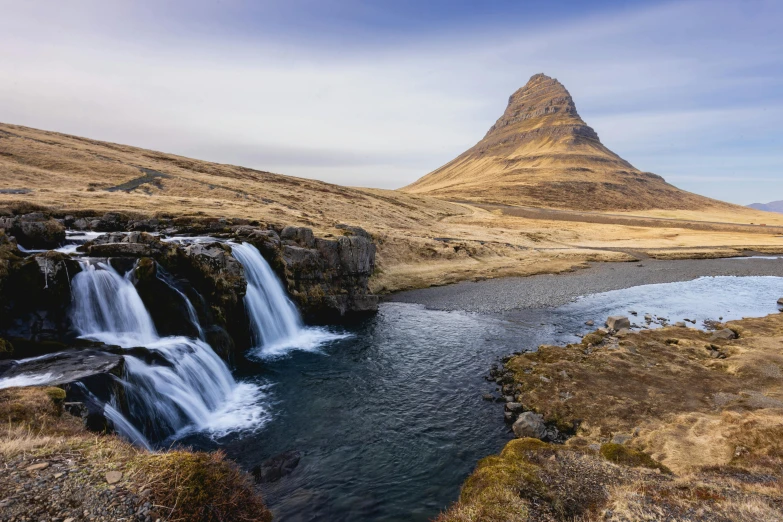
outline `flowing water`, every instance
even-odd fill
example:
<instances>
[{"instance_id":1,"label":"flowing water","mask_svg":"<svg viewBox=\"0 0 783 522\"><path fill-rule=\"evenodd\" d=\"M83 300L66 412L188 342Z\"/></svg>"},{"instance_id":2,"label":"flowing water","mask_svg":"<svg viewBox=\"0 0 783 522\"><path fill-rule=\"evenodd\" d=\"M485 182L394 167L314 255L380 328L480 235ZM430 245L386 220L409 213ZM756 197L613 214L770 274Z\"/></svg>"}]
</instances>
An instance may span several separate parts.
<instances>
[{"instance_id":1,"label":"flowing water","mask_svg":"<svg viewBox=\"0 0 783 522\"><path fill-rule=\"evenodd\" d=\"M345 337L344 335L331 332L325 328L305 327L296 307L288 297L281 283L269 265L254 246L247 243L232 245L232 254L243 265L247 282L247 290L244 299L245 306L248 312L253 346L249 355L261 358L272 358L284 355L292 350L316 350L325 343Z\"/></svg>"},{"instance_id":2,"label":"flowing water","mask_svg":"<svg viewBox=\"0 0 783 522\"><path fill-rule=\"evenodd\" d=\"M231 431L260 427L266 417L260 387L249 382L236 382L226 365L204 341L179 336L159 337L152 320L128 275L123 277L107 264L83 262L83 270L72 279L73 304L72 320L81 337L127 348L144 347L159 358L153 364L133 355L125 355L125 387L129 410L129 421L149 438L159 441L178 436L189 431L203 431L217 437ZM114 422L117 429L124 429L124 423Z\"/></svg>"},{"instance_id":3,"label":"flowing water","mask_svg":"<svg viewBox=\"0 0 783 522\"><path fill-rule=\"evenodd\" d=\"M583 322L636 311L641 318L646 312L675 322L688 318L697 321L765 315L777 311L776 301L783 293L783 277L706 277L691 281L640 286L585 296L557 308L534 308L486 314L432 310L417 304L390 302L381 305L378 315L355 323L342 332L305 326L277 278L255 248L246 244L231 244L235 257L243 264L248 280L246 304L254 346L232 375L225 363L200 339L159 336L130 278L118 273L108 265L84 262L82 271L73 278L73 323L83 337L129 348L144 346L155 358L126 354L126 387L130 412L125 417L113 403L104 405L105 414L126 437L144 446L147 438L159 443L178 441L206 449L222 449L248 469L291 449L303 453L297 469L276 483L262 485L266 500L280 521L429 520L456 499L461 484L480 458L499 451L511 436L503 420L503 404L482 401L482 395L496 388L484 378L490 366L506 354L543 345L571 342L588 330ZM40 381L41 375L13 378L26 384ZM201 330L194 310L190 317Z\"/></svg>"},{"instance_id":4,"label":"flowing water","mask_svg":"<svg viewBox=\"0 0 783 522\"><path fill-rule=\"evenodd\" d=\"M227 437L218 442L194 435L186 441L207 449L221 448L248 469L271 457L290 450L301 451L302 459L292 474L263 488L266 499L280 521L304 521L429 520L456 499L460 486L480 458L498 452L512 436L503 421L503 404L482 401L482 395L497 387L483 379L491 365L504 355L543 344L572 342L590 329L583 323L591 318L597 322L617 313L650 313L673 321L762 316L777 311L776 301L783 293L783 277L708 277L686 282L642 286L583 297L558 308L539 308L492 315L450 311L433 311L416 304L384 303L378 315L351 327L351 338L334 341L317 353L294 351L287 357L264 361L263 367L251 362L239 369L239 375L265 375L272 419L259 431L242 437Z\"/></svg>"}]
</instances>

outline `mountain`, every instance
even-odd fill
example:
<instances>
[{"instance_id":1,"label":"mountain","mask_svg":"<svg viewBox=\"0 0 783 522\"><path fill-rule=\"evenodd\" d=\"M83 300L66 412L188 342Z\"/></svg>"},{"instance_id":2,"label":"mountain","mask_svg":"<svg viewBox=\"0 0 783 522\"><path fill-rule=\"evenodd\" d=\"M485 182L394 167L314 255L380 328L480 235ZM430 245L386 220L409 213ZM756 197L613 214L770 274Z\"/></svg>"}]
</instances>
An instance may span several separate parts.
<instances>
[{"instance_id":1,"label":"mountain","mask_svg":"<svg viewBox=\"0 0 783 522\"><path fill-rule=\"evenodd\" d=\"M781 201L774 201L766 204L762 203L755 203L747 206L753 209L772 212L783 213L783 200Z\"/></svg>"},{"instance_id":2,"label":"mountain","mask_svg":"<svg viewBox=\"0 0 783 522\"><path fill-rule=\"evenodd\" d=\"M579 210L627 210L672 209L693 210L727 204L683 191L669 184L660 176L638 170L602 144L597 133L580 118L571 95L560 82L543 74L536 74L520 89L511 95L504 113L477 144L450 162L401 190L409 193L430 195L445 199Z\"/></svg>"}]
</instances>

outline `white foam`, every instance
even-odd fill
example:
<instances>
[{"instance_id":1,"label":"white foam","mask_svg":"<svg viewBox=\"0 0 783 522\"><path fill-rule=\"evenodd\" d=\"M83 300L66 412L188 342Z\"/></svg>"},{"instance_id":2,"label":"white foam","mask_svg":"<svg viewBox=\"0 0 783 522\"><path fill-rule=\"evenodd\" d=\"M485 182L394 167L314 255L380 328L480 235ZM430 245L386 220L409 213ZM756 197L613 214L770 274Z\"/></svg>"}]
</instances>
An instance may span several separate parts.
<instances>
[{"instance_id":1,"label":"white foam","mask_svg":"<svg viewBox=\"0 0 783 522\"><path fill-rule=\"evenodd\" d=\"M46 385L56 379L55 378L52 373L47 373L43 374L27 375L25 374L7 378L0 378L0 389L15 387L36 386Z\"/></svg>"}]
</instances>

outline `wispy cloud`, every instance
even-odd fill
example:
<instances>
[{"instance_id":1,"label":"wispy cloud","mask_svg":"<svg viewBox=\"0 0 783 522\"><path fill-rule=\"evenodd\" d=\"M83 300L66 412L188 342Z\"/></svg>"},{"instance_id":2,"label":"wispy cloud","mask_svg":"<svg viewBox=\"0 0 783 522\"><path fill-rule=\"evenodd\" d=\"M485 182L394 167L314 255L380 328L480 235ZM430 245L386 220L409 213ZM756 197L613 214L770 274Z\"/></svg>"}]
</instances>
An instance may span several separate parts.
<instances>
[{"instance_id":1,"label":"wispy cloud","mask_svg":"<svg viewBox=\"0 0 783 522\"><path fill-rule=\"evenodd\" d=\"M525 10L522 3L502 3L503 9L476 11L475 2L435 3L419 8L420 2L315 2L179 1L155 3L78 0L71 2L0 2L0 120L340 183L391 188L402 186L444 163L478 141L503 110L508 95L539 71L555 76L569 88L584 119L596 129L604 142L639 168L654 171L693 190L740 203L783 198L783 181L749 183L715 182L716 172L773 179L783 165L783 152L777 127L783 112L783 38L778 34L783 7L775 1L649 3L619 10L610 5L589 9L577 1L567 16L558 16L558 8Z\"/></svg>"}]
</instances>

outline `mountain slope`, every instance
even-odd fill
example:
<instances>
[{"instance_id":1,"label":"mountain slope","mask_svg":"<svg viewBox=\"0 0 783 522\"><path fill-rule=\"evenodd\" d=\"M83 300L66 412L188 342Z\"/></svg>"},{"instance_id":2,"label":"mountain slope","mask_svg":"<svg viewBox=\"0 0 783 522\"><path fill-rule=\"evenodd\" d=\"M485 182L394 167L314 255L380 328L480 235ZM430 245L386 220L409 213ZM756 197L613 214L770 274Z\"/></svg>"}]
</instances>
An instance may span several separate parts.
<instances>
[{"instance_id":1,"label":"mountain slope","mask_svg":"<svg viewBox=\"0 0 783 522\"><path fill-rule=\"evenodd\" d=\"M747 206L750 208L763 211L774 212L779 213L783 213L783 201L774 201L769 203L755 203Z\"/></svg>"},{"instance_id":2,"label":"mountain slope","mask_svg":"<svg viewBox=\"0 0 783 522\"><path fill-rule=\"evenodd\" d=\"M730 205L677 189L657 175L640 171L604 146L595 131L580 118L571 95L559 81L538 73L527 84L512 95L505 111L480 142L452 161L401 190L408 193L423 194L448 199L580 210L612 210L693 209Z\"/></svg>"}]
</instances>

